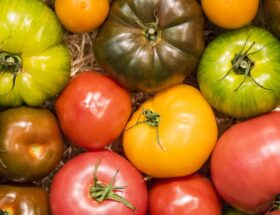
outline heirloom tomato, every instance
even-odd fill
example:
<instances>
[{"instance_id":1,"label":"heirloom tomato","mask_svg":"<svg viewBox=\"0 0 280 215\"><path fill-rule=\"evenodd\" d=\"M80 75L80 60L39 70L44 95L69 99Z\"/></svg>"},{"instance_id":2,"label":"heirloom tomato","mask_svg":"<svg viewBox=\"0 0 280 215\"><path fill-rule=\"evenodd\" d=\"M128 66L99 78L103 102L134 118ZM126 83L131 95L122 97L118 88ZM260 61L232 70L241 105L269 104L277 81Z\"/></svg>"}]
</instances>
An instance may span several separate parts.
<instances>
[{"instance_id":1,"label":"heirloom tomato","mask_svg":"<svg viewBox=\"0 0 280 215\"><path fill-rule=\"evenodd\" d=\"M127 91L107 76L101 74L96 72L84 72L77 75L68 85L57 99L55 103L55 108L62 130L66 136L73 144L92 149L101 148L107 145L117 138L122 132L131 113L132 107L130 96Z\"/></svg>"},{"instance_id":2,"label":"heirloom tomato","mask_svg":"<svg viewBox=\"0 0 280 215\"><path fill-rule=\"evenodd\" d=\"M272 112L236 124L227 130L220 138L213 152L211 160L211 173L212 179L217 190L223 199L234 207L244 212L251 214L260 214L269 210L277 201L276 197L280 192L280 173L278 170L280 167L280 112Z\"/></svg>"},{"instance_id":3,"label":"heirloom tomato","mask_svg":"<svg viewBox=\"0 0 280 215\"><path fill-rule=\"evenodd\" d=\"M246 118L251 117L271 111L279 105L280 99L280 42L271 33L264 29L251 26L244 28L224 33L212 41L206 49L201 59L198 69L198 79L200 90L212 106L219 111L236 118Z\"/></svg>"},{"instance_id":4,"label":"heirloom tomato","mask_svg":"<svg viewBox=\"0 0 280 215\"><path fill-rule=\"evenodd\" d=\"M245 0L247 1L241 0L201 0L202 7L205 14L210 21L216 25L222 28L230 29L234 29L242 27L250 23L256 15L258 10L259 4L259 0Z\"/></svg>"},{"instance_id":5,"label":"heirloom tomato","mask_svg":"<svg viewBox=\"0 0 280 215\"><path fill-rule=\"evenodd\" d=\"M111 215L115 214L122 215L146 215L148 197L146 185L142 176L126 159L112 151L95 151L91 152L87 152L79 155L66 163L55 176L52 183L50 193L50 198L52 215Z\"/></svg>"},{"instance_id":6,"label":"heirloom tomato","mask_svg":"<svg viewBox=\"0 0 280 215\"><path fill-rule=\"evenodd\" d=\"M219 197L211 183L208 179L201 175L197 174L178 178L164 179L156 180L151 186L149 193L149 209L150 215L184 215L182 214L191 215L221 215L222 205Z\"/></svg>"},{"instance_id":7,"label":"heirloom tomato","mask_svg":"<svg viewBox=\"0 0 280 215\"><path fill-rule=\"evenodd\" d=\"M24 103L33 106L42 105L44 101L56 95L64 86L69 79L70 67L70 54L67 48L62 44L63 36L62 26L56 17L54 12L42 2L38 0L0 0L0 18L1 22L0 27L0 106L18 106Z\"/></svg>"},{"instance_id":8,"label":"heirloom tomato","mask_svg":"<svg viewBox=\"0 0 280 215\"><path fill-rule=\"evenodd\" d=\"M264 3L265 15L272 31L279 39L280 37L280 1L278 0L265 0Z\"/></svg>"},{"instance_id":9,"label":"heirloom tomato","mask_svg":"<svg viewBox=\"0 0 280 215\"><path fill-rule=\"evenodd\" d=\"M1 179L5 179L17 182L28 182L42 178L49 174L55 167L61 159L63 151L63 139L56 118L52 113L45 109L38 109L26 107L19 107L6 110L0 113L0 175Z\"/></svg>"},{"instance_id":10,"label":"heirloom tomato","mask_svg":"<svg viewBox=\"0 0 280 215\"><path fill-rule=\"evenodd\" d=\"M59 19L66 29L72 32L88 32L93 30L99 27L103 23L107 16L109 11L109 0L55 0L55 10L57 15Z\"/></svg>"},{"instance_id":11,"label":"heirloom tomato","mask_svg":"<svg viewBox=\"0 0 280 215\"><path fill-rule=\"evenodd\" d=\"M50 215L49 195L46 191L39 187L28 185L23 186L19 185L0 185L0 214L3 215Z\"/></svg>"},{"instance_id":12,"label":"heirloom tomato","mask_svg":"<svg viewBox=\"0 0 280 215\"><path fill-rule=\"evenodd\" d=\"M194 173L202 166L209 156L216 142L217 136L217 126L214 114L210 106L196 88L186 85L181 84L170 88L159 93L142 104L142 105L133 115L126 126L123 137L123 145L125 153L128 158L139 170L148 175L161 178L183 176Z\"/></svg>"},{"instance_id":13,"label":"heirloom tomato","mask_svg":"<svg viewBox=\"0 0 280 215\"><path fill-rule=\"evenodd\" d=\"M201 8L199 4L196 0L133 0L114 0L108 18L100 30L96 38L94 48L94 53L98 63L103 69L111 74L115 79L128 88L150 92L155 92L176 84L183 82L186 76L195 69L204 48L204 40L203 35L204 31L203 16Z\"/></svg>"}]
</instances>

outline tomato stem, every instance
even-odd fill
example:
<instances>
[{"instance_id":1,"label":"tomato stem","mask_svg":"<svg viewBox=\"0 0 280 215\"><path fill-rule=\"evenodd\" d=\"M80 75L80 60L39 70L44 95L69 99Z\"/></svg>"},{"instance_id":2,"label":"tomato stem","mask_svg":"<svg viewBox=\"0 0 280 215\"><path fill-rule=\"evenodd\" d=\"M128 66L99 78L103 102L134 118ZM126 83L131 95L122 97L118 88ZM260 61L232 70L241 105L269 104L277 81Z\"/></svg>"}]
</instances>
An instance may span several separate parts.
<instances>
[{"instance_id":1,"label":"tomato stem","mask_svg":"<svg viewBox=\"0 0 280 215\"><path fill-rule=\"evenodd\" d=\"M106 185L100 181L99 180L97 176L97 170L99 166L100 162L100 161L95 165L94 172L94 182L89 191L91 198L98 202L98 203L102 203L104 200L108 199L120 202L121 203L135 212L136 211L136 207L134 206L123 197L116 193L116 191L120 191L126 189L126 187L122 186L115 186L113 185L115 182L119 170L117 170L115 174L111 180L109 184Z\"/></svg>"},{"instance_id":2,"label":"tomato stem","mask_svg":"<svg viewBox=\"0 0 280 215\"><path fill-rule=\"evenodd\" d=\"M158 113L154 112L149 109L147 109L143 108L143 109L139 115L137 120L135 124L130 127L129 127L124 131L126 131L140 124L144 124L143 123L149 126L157 128L156 129L156 136L157 142L159 146L163 151L164 149L160 142L159 136L159 132L158 127L159 127L160 115ZM140 121L141 116L143 116L146 118L142 121Z\"/></svg>"},{"instance_id":3,"label":"tomato stem","mask_svg":"<svg viewBox=\"0 0 280 215\"><path fill-rule=\"evenodd\" d=\"M22 68L22 59L20 54L14 54L2 51L1 53L0 51L0 72L7 72L12 73L13 77L12 82L12 86L8 93L5 94L7 94L12 90L14 89L15 84L17 75Z\"/></svg>"},{"instance_id":4,"label":"tomato stem","mask_svg":"<svg viewBox=\"0 0 280 215\"><path fill-rule=\"evenodd\" d=\"M231 71L233 71L237 74L240 75L244 75L244 77L240 84L234 90L234 92L236 92L240 89L247 79L247 78L251 78L252 81L258 86L266 90L272 90L270 89L265 87L258 83L251 75L251 71L254 66L255 63L248 57L262 50L263 48L260 49L256 51L254 51L250 53L248 52L254 47L255 43L256 42L252 42L252 43L246 51L244 51L245 47L246 46L248 42L248 37L240 51L236 54L235 55L231 62L232 65L228 72L218 81L221 81L229 75Z\"/></svg>"},{"instance_id":5,"label":"tomato stem","mask_svg":"<svg viewBox=\"0 0 280 215\"><path fill-rule=\"evenodd\" d=\"M161 35L161 31L160 31L158 26L159 22L159 20L157 14L157 10L154 11L155 22L145 23L146 24L142 23L137 17L136 21L139 26L143 28L143 36L147 41L151 43L151 45L156 45L159 40Z\"/></svg>"}]
</instances>

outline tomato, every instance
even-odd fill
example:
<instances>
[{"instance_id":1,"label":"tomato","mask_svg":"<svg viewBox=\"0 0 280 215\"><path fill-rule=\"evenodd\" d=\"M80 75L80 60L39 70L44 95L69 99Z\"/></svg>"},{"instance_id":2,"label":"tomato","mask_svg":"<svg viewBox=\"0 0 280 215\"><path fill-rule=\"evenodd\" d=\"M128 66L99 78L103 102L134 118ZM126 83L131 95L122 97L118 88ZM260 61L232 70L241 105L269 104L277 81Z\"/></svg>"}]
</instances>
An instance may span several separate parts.
<instances>
[{"instance_id":1,"label":"tomato","mask_svg":"<svg viewBox=\"0 0 280 215\"><path fill-rule=\"evenodd\" d=\"M199 4L196 0L178 0L174 1L160 0L114 0L108 18L100 30L96 38L94 48L94 53L97 61L100 66L122 84L128 88L149 92L154 92L162 90L170 86L183 82L186 76L195 70L196 66L204 48L204 34L203 16L201 8Z\"/></svg>"},{"instance_id":2,"label":"tomato","mask_svg":"<svg viewBox=\"0 0 280 215\"><path fill-rule=\"evenodd\" d=\"M250 23L256 15L258 10L259 4L259 0L251 0L247 1L241 0L201 0L202 7L205 14L210 21L219 27L227 29L234 29L242 27Z\"/></svg>"},{"instance_id":3,"label":"tomato","mask_svg":"<svg viewBox=\"0 0 280 215\"><path fill-rule=\"evenodd\" d=\"M124 151L129 160L141 171L148 175L161 178L183 176L196 172L208 158L216 142L217 136L217 126L214 114L211 108L196 88L186 85L181 84L170 88L157 94L142 104L142 106L133 114L126 127L123 137L123 143Z\"/></svg>"},{"instance_id":4,"label":"tomato","mask_svg":"<svg viewBox=\"0 0 280 215\"><path fill-rule=\"evenodd\" d=\"M149 209L150 215L179 215L183 214L192 215L221 215L222 205L220 201L219 197L211 183L208 179L201 175L197 174L189 176L180 178L164 179L156 180L152 185L149 192Z\"/></svg>"},{"instance_id":5,"label":"tomato","mask_svg":"<svg viewBox=\"0 0 280 215\"><path fill-rule=\"evenodd\" d=\"M271 111L279 105L280 101L280 69L279 65L280 59L280 42L270 33L264 29L255 27L247 27L239 30L231 31L222 34L212 41L206 49L201 59L198 69L198 79L200 90L211 105L219 111L236 118L246 118L258 115Z\"/></svg>"},{"instance_id":6,"label":"tomato","mask_svg":"<svg viewBox=\"0 0 280 215\"><path fill-rule=\"evenodd\" d=\"M253 118L234 125L221 136L216 146L211 159L211 175L215 186L220 195L230 204L234 207L250 214L258 214L266 211L271 207L276 196L280 191L280 174L278 170L280 166L280 112L272 112L258 117Z\"/></svg>"},{"instance_id":7,"label":"tomato","mask_svg":"<svg viewBox=\"0 0 280 215\"><path fill-rule=\"evenodd\" d=\"M61 44L63 40L63 33L61 25L57 19L54 12L42 2L38 0L0 0L0 18L1 22L0 29L0 106L19 106L24 103L31 106L36 106L41 105L48 99L55 96L62 89L69 79L70 67L70 54L65 45Z\"/></svg>"},{"instance_id":8,"label":"tomato","mask_svg":"<svg viewBox=\"0 0 280 215\"><path fill-rule=\"evenodd\" d=\"M279 23L280 17L280 2L277 0L265 0L264 3L264 5L265 15L269 25L273 33L279 38L280 38L280 21Z\"/></svg>"},{"instance_id":9,"label":"tomato","mask_svg":"<svg viewBox=\"0 0 280 215\"><path fill-rule=\"evenodd\" d=\"M50 215L49 196L46 191L39 187L28 185L24 186L16 185L0 185L0 214L3 215Z\"/></svg>"},{"instance_id":10,"label":"tomato","mask_svg":"<svg viewBox=\"0 0 280 215\"><path fill-rule=\"evenodd\" d=\"M131 113L132 109L130 96L127 91L118 85L118 84L108 77L96 72L82 72L72 80L55 102L55 108L62 130L72 143L80 146L93 149L96 148L101 148L109 144L119 136L124 128Z\"/></svg>"},{"instance_id":11,"label":"tomato","mask_svg":"<svg viewBox=\"0 0 280 215\"><path fill-rule=\"evenodd\" d=\"M58 17L61 22L67 30L74 32L88 32L98 28L102 24L106 18L108 14L109 10L109 0L55 0L55 10Z\"/></svg>"},{"instance_id":12,"label":"tomato","mask_svg":"<svg viewBox=\"0 0 280 215\"><path fill-rule=\"evenodd\" d=\"M60 160L62 156L64 143L60 131L57 120L52 113L45 109L38 109L26 107L21 107L17 108L11 108L0 113L0 177L17 182L28 182L42 178L48 175L53 170Z\"/></svg>"},{"instance_id":13,"label":"tomato","mask_svg":"<svg viewBox=\"0 0 280 215\"><path fill-rule=\"evenodd\" d=\"M145 215L147 208L147 197L148 195L146 185L142 176L129 162L119 155L111 151L97 151L93 152L87 152L79 155L66 163L55 176L51 185L50 196L52 215L60 215L64 214L71 215L77 215L81 214L92 215L110 215L114 214L129 215Z\"/></svg>"}]
</instances>

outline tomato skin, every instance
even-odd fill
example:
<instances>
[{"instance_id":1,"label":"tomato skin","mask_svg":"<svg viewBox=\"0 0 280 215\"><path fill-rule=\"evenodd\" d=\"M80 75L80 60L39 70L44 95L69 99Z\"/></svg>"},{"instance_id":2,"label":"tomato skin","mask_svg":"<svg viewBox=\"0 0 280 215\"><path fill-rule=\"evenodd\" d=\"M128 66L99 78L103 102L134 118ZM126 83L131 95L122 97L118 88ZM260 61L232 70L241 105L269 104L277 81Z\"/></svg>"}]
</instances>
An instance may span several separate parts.
<instances>
[{"instance_id":1,"label":"tomato skin","mask_svg":"<svg viewBox=\"0 0 280 215\"><path fill-rule=\"evenodd\" d=\"M157 180L153 183L149 191L149 209L150 215L179 215L183 214L194 215L221 215L222 205L218 195L214 189L214 188L209 180L203 176L198 174L193 175L179 178L163 179Z\"/></svg>"},{"instance_id":2,"label":"tomato skin","mask_svg":"<svg viewBox=\"0 0 280 215\"><path fill-rule=\"evenodd\" d=\"M124 151L129 160L141 171L150 176L162 178L184 176L196 172L203 164L207 159L213 149L217 139L217 126L214 114L210 106L196 88L182 84L170 88L157 94L142 104L140 108L133 114L126 127L123 136L123 145ZM136 126L137 120L142 121L146 120L142 113L143 109L148 109L160 115L159 119L158 134L156 128L144 123L140 123Z\"/></svg>"},{"instance_id":3,"label":"tomato skin","mask_svg":"<svg viewBox=\"0 0 280 215\"><path fill-rule=\"evenodd\" d=\"M0 106L19 106L25 104L32 106L42 106L46 100L52 98L58 94L63 88L69 79L71 59L70 53L67 47L62 43L63 39L63 29L54 12L42 2L38 0L0 0L0 19L2 24L0 26L0 41L1 47L0 56L1 60L0 71ZM8 59L13 59L15 65L11 66L7 66L7 61L5 61L5 55L9 55Z\"/></svg>"},{"instance_id":4,"label":"tomato skin","mask_svg":"<svg viewBox=\"0 0 280 215\"><path fill-rule=\"evenodd\" d=\"M183 82L186 76L194 71L204 48L204 23L202 11L199 3L195 0L177 0L173 1L161 0L115 0L112 4L108 18L104 23L99 31L95 41L94 52L97 62L104 70L108 72L123 85L130 89L154 93ZM156 32L154 35L148 32L152 24L151 32Z\"/></svg>"},{"instance_id":5,"label":"tomato skin","mask_svg":"<svg viewBox=\"0 0 280 215\"><path fill-rule=\"evenodd\" d=\"M76 76L68 85L57 99L55 103L55 108L62 130L72 143L83 147L92 149L101 148L107 145L119 136L124 128L132 110L132 106L130 96L126 90L118 85L118 84L108 77L96 72L83 72Z\"/></svg>"},{"instance_id":6,"label":"tomato skin","mask_svg":"<svg viewBox=\"0 0 280 215\"><path fill-rule=\"evenodd\" d=\"M279 65L280 57L280 44L277 38L265 29L251 26L237 30L227 32L214 39L205 50L198 67L198 79L200 90L210 104L217 110L227 115L237 118L243 119L255 116L271 111L279 105L280 99L280 69ZM248 52L243 63L249 65L249 60L251 66L250 73L246 76L245 70L238 66L238 69L234 69L233 59L243 50L242 54L248 50Z\"/></svg>"},{"instance_id":7,"label":"tomato skin","mask_svg":"<svg viewBox=\"0 0 280 215\"><path fill-rule=\"evenodd\" d=\"M248 1L238 0L201 0L202 7L204 12L209 20L216 25L222 28L229 29L234 29L242 27L250 23L256 15L258 10L259 0L252 0Z\"/></svg>"},{"instance_id":8,"label":"tomato skin","mask_svg":"<svg viewBox=\"0 0 280 215\"><path fill-rule=\"evenodd\" d=\"M5 185L1 184L0 187L0 208L3 212L6 211L10 215L31 214L42 215L50 215L49 196L46 191L39 187L27 185L26 186L16 185Z\"/></svg>"},{"instance_id":9,"label":"tomato skin","mask_svg":"<svg viewBox=\"0 0 280 215\"><path fill-rule=\"evenodd\" d=\"M222 198L234 207L250 214L258 214L267 211L271 206L273 200L280 191L280 184L279 186L280 175L278 171L280 163L280 112L272 112L234 125L223 134L219 140L213 152L211 160L211 176L215 186Z\"/></svg>"},{"instance_id":10,"label":"tomato skin","mask_svg":"<svg viewBox=\"0 0 280 215\"><path fill-rule=\"evenodd\" d=\"M59 172L55 176L51 186L50 197L52 213L54 215L59 215L63 214L74 215L84 214L91 215L109 215L113 214L130 215L145 215L147 208L147 197L148 195L146 185L142 176L129 162L119 155L111 151L96 151L94 152L87 152L77 156L65 164ZM121 203L111 200L106 200L101 203L98 203L94 200L92 200L89 194L89 189L93 182L93 176L95 165L100 162L97 172L97 176L102 183L110 183L117 170L119 170L114 185L117 186L125 186L125 189L117 193L125 198L137 208L135 212Z\"/></svg>"},{"instance_id":11,"label":"tomato skin","mask_svg":"<svg viewBox=\"0 0 280 215\"><path fill-rule=\"evenodd\" d=\"M54 115L49 111L45 109L34 108L22 107L8 109L0 113L0 157L1 161L0 168L0 174L1 178L17 182L30 182L34 180L40 179L48 175L55 167L61 159L64 147L64 141L62 137L58 123Z\"/></svg>"},{"instance_id":12,"label":"tomato skin","mask_svg":"<svg viewBox=\"0 0 280 215\"><path fill-rule=\"evenodd\" d=\"M277 0L265 0L264 2L264 6L265 16L270 26L272 32L279 38L280 38L280 21L279 23L280 15L280 2Z\"/></svg>"},{"instance_id":13,"label":"tomato skin","mask_svg":"<svg viewBox=\"0 0 280 215\"><path fill-rule=\"evenodd\" d=\"M55 0L55 10L58 17L67 30L78 33L84 32L88 32L98 28L102 24L106 18L108 14L109 10L109 0Z\"/></svg>"}]
</instances>

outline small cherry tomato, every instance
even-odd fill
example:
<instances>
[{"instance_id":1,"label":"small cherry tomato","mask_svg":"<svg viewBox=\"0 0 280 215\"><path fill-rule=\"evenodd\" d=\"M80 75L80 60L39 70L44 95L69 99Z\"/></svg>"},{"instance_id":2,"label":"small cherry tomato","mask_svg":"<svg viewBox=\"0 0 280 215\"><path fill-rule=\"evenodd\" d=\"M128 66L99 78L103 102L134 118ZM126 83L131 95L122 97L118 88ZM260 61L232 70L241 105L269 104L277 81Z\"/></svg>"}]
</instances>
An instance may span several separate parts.
<instances>
[{"instance_id":1,"label":"small cherry tomato","mask_svg":"<svg viewBox=\"0 0 280 215\"><path fill-rule=\"evenodd\" d=\"M57 15L59 19L66 29L72 32L88 32L98 28L105 20L108 14L109 10L109 0L55 0L55 10Z\"/></svg>"},{"instance_id":2,"label":"small cherry tomato","mask_svg":"<svg viewBox=\"0 0 280 215\"><path fill-rule=\"evenodd\" d=\"M201 0L202 7L205 14L210 21L219 27L229 29L234 29L242 27L250 23L256 15L258 8L259 4L259 0Z\"/></svg>"}]
</instances>

